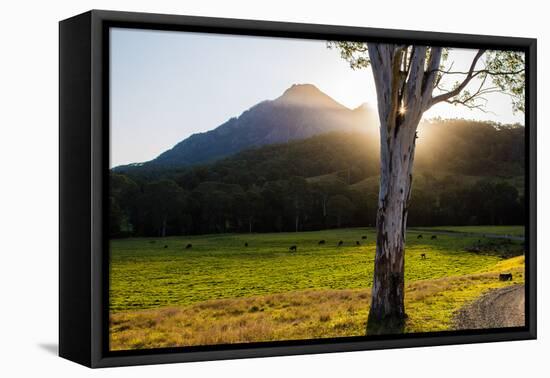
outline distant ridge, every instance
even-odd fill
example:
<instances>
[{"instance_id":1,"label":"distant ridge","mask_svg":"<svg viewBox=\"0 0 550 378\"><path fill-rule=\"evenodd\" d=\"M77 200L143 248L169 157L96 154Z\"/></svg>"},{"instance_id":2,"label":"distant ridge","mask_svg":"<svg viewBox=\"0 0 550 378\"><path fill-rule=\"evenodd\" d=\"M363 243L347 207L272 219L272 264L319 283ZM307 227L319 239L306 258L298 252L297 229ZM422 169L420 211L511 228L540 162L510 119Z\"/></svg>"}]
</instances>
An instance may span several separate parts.
<instances>
[{"instance_id":1,"label":"distant ridge","mask_svg":"<svg viewBox=\"0 0 550 378\"><path fill-rule=\"evenodd\" d=\"M114 168L115 171L122 171L127 167L182 167L211 162L250 148L302 139L333 131L361 131L374 130L378 123L376 113L366 104L352 110L339 103L312 84L294 84L275 100L268 100L258 103L237 117L232 118L210 131L194 134L178 143L171 149L164 152L149 162L131 164Z\"/></svg>"}]
</instances>

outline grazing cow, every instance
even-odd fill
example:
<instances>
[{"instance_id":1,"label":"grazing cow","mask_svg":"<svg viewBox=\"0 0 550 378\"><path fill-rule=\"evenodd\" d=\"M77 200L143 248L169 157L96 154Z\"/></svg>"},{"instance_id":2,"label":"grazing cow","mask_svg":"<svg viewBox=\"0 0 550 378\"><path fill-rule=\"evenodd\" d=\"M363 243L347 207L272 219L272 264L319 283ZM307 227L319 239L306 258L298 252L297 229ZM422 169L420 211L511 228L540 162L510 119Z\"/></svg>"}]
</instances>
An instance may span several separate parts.
<instances>
[{"instance_id":1,"label":"grazing cow","mask_svg":"<svg viewBox=\"0 0 550 378\"><path fill-rule=\"evenodd\" d=\"M341 239L338 243L338 247L343 245L343 241Z\"/></svg>"},{"instance_id":2,"label":"grazing cow","mask_svg":"<svg viewBox=\"0 0 550 378\"><path fill-rule=\"evenodd\" d=\"M420 233L417 237L417 239L422 239L423 237L422 233L421 235Z\"/></svg>"},{"instance_id":3,"label":"grazing cow","mask_svg":"<svg viewBox=\"0 0 550 378\"><path fill-rule=\"evenodd\" d=\"M295 252L297 251L297 247L296 245L292 245L289 249L290 252Z\"/></svg>"},{"instance_id":4,"label":"grazing cow","mask_svg":"<svg viewBox=\"0 0 550 378\"><path fill-rule=\"evenodd\" d=\"M318 245L323 245L327 242L324 240L320 240L318 243Z\"/></svg>"},{"instance_id":5,"label":"grazing cow","mask_svg":"<svg viewBox=\"0 0 550 378\"><path fill-rule=\"evenodd\" d=\"M364 234L362 237L363 240L366 240L367 238L366 234L365 236Z\"/></svg>"},{"instance_id":6,"label":"grazing cow","mask_svg":"<svg viewBox=\"0 0 550 378\"><path fill-rule=\"evenodd\" d=\"M164 245L164 248L167 249L168 247L168 245Z\"/></svg>"},{"instance_id":7,"label":"grazing cow","mask_svg":"<svg viewBox=\"0 0 550 378\"><path fill-rule=\"evenodd\" d=\"M499 274L499 280L502 281L512 281L513 277L512 278L512 273L506 273L502 274Z\"/></svg>"},{"instance_id":8,"label":"grazing cow","mask_svg":"<svg viewBox=\"0 0 550 378\"><path fill-rule=\"evenodd\" d=\"M421 259L426 259L426 254L424 253L421 254Z\"/></svg>"},{"instance_id":9,"label":"grazing cow","mask_svg":"<svg viewBox=\"0 0 550 378\"><path fill-rule=\"evenodd\" d=\"M437 239L437 235L432 235L431 238L431 240L436 240Z\"/></svg>"},{"instance_id":10,"label":"grazing cow","mask_svg":"<svg viewBox=\"0 0 550 378\"><path fill-rule=\"evenodd\" d=\"M186 249L191 249L192 248L192 244L187 244L185 248Z\"/></svg>"},{"instance_id":11,"label":"grazing cow","mask_svg":"<svg viewBox=\"0 0 550 378\"><path fill-rule=\"evenodd\" d=\"M356 245L359 246L361 245L359 241L356 241Z\"/></svg>"},{"instance_id":12,"label":"grazing cow","mask_svg":"<svg viewBox=\"0 0 550 378\"><path fill-rule=\"evenodd\" d=\"M248 247L248 242L245 242L244 246L247 247Z\"/></svg>"}]
</instances>

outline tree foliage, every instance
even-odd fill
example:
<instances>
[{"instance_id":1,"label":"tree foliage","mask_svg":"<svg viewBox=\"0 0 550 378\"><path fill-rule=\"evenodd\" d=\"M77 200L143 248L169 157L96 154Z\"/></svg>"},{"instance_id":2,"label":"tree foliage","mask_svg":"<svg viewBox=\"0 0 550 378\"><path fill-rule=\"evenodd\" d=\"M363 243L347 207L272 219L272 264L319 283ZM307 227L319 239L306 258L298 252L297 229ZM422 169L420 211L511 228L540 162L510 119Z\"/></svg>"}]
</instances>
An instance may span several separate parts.
<instances>
[{"instance_id":1,"label":"tree foliage","mask_svg":"<svg viewBox=\"0 0 550 378\"><path fill-rule=\"evenodd\" d=\"M488 50L480 49L474 57L469 70L463 71L453 70L454 62L450 58L452 49L448 48L426 47L423 51L423 68L426 74L423 85L428 85L429 73L436 72L435 80L431 83L434 96L429 106L439 102L445 102L483 111L487 103L486 94L499 92L509 96L514 111L525 112L525 54L519 51L499 50ZM329 41L328 47L339 51L341 57L349 63L350 67L355 70L367 68L372 64L367 43L350 41ZM408 45L395 47L396 54L400 54L398 69L404 82L410 75L412 59L415 53L422 46ZM453 83L451 87L446 87L441 84L447 80ZM436 59L438 63L435 67L430 67L430 62L434 62ZM401 98L404 93L400 93Z\"/></svg>"}]
</instances>

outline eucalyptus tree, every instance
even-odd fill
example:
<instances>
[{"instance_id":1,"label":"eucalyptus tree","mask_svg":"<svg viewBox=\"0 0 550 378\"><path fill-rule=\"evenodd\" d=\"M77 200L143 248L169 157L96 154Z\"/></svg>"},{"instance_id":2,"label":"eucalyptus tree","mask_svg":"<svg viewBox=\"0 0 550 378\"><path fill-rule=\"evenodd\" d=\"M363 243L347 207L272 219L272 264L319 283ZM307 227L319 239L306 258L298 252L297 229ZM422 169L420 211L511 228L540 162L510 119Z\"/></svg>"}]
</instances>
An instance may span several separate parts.
<instances>
[{"instance_id":1,"label":"eucalyptus tree","mask_svg":"<svg viewBox=\"0 0 550 378\"><path fill-rule=\"evenodd\" d=\"M487 94L498 92L509 95L513 111L524 111L525 64L523 52L477 49L471 60L469 67L463 71L453 69L452 50L437 46L352 42L329 42L328 47L338 49L342 58L349 62L352 69L372 68L377 97L380 126L380 184L376 222L377 234L374 276L367 330L369 334L403 332L406 316L404 302L404 253L407 217L410 202L417 129L423 115L427 110L440 103L448 103L486 111Z\"/></svg>"}]
</instances>

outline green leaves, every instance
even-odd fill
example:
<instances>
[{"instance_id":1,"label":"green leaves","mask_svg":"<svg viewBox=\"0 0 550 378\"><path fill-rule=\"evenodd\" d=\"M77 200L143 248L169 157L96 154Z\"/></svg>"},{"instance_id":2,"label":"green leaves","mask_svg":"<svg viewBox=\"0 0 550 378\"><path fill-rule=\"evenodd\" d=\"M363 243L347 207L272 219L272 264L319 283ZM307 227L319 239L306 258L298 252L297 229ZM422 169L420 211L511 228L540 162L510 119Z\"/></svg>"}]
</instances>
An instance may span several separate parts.
<instances>
[{"instance_id":1,"label":"green leaves","mask_svg":"<svg viewBox=\"0 0 550 378\"><path fill-rule=\"evenodd\" d=\"M494 85L500 89L504 93L508 94L511 98L513 108L516 113L518 111L525 112L525 55L523 52L511 51L488 51L485 58L486 66L486 74L490 76Z\"/></svg>"},{"instance_id":2,"label":"green leaves","mask_svg":"<svg viewBox=\"0 0 550 378\"><path fill-rule=\"evenodd\" d=\"M327 48L332 49L334 48L339 50L342 59L347 60L353 70L365 68L369 67L370 61L368 54L367 44L363 42L345 41L327 41Z\"/></svg>"}]
</instances>

